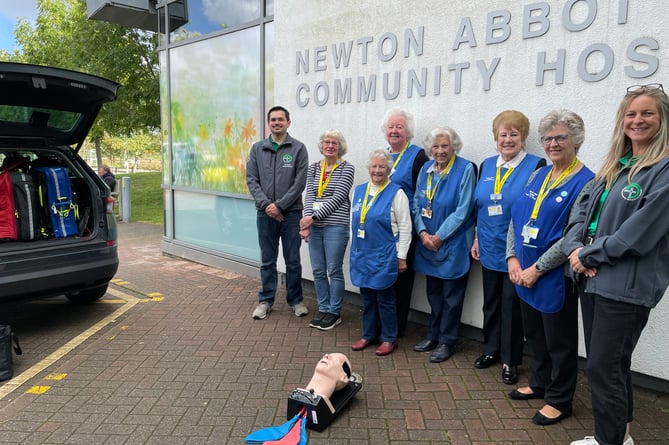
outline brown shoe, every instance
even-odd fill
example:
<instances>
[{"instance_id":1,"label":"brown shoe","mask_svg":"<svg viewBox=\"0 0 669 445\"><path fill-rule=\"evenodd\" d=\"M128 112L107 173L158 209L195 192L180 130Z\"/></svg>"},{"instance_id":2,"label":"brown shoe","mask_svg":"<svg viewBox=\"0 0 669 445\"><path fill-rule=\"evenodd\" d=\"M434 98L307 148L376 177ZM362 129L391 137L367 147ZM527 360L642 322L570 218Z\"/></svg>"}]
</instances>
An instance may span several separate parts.
<instances>
[{"instance_id":1,"label":"brown shoe","mask_svg":"<svg viewBox=\"0 0 669 445\"><path fill-rule=\"evenodd\" d=\"M397 342L382 342L380 346L377 348L375 352L377 356L383 356L387 355L391 353L396 349L398 345Z\"/></svg>"},{"instance_id":2,"label":"brown shoe","mask_svg":"<svg viewBox=\"0 0 669 445\"><path fill-rule=\"evenodd\" d=\"M362 338L352 344L351 349L354 351L359 351L364 349L371 345L373 343L371 340L367 340L367 339Z\"/></svg>"}]
</instances>

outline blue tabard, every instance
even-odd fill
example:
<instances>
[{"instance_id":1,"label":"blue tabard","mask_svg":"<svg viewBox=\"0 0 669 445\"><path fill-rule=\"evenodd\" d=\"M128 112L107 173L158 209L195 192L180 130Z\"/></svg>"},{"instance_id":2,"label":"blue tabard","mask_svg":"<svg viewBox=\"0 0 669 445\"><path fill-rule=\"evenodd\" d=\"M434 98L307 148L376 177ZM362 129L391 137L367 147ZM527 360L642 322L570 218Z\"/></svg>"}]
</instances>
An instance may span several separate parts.
<instances>
[{"instance_id":1,"label":"blue tabard","mask_svg":"<svg viewBox=\"0 0 669 445\"><path fill-rule=\"evenodd\" d=\"M412 178L412 171L414 162L416 157L423 149L415 145L411 144L405 150L399 163L391 173L391 182L399 185L405 193L411 204L413 200L414 188ZM400 153L390 153L394 163Z\"/></svg>"},{"instance_id":2,"label":"blue tabard","mask_svg":"<svg viewBox=\"0 0 669 445\"><path fill-rule=\"evenodd\" d=\"M420 241L417 244L414 265L414 270L425 275L446 279L456 279L467 273L470 268L470 257L469 253L471 237L474 221L474 214L471 210L467 218L453 235L444 241L437 252L431 251L424 247ZM421 209L426 208L428 203L426 193L428 176L427 171L434 163L434 161L427 161L423 166L417 180L415 201L413 207L414 218L420 217L428 233L435 234L449 215L455 212L460 200L460 187L466 167L472 163L457 156L451 170L440 182L432 201L432 218L421 216ZM436 179L432 179L432 187Z\"/></svg>"},{"instance_id":3,"label":"blue tabard","mask_svg":"<svg viewBox=\"0 0 669 445\"><path fill-rule=\"evenodd\" d=\"M585 184L594 177L594 173L585 166L566 182L549 192L541 206L534 227L538 228L538 233L536 239L523 239L523 228L529 221L536 198L544 180L551 170L551 165L542 168L511 208L511 218L513 222L515 240L514 249L517 257L523 269L532 266L542 254L561 238L572 206L579 193ZM564 267L557 267L544 273L531 288L516 285L516 291L521 299L539 311L546 313L560 312L564 303Z\"/></svg>"},{"instance_id":4,"label":"blue tabard","mask_svg":"<svg viewBox=\"0 0 669 445\"><path fill-rule=\"evenodd\" d=\"M488 269L507 273L506 254L506 239L509 222L511 218L511 206L523 191L531 174L535 171L538 163L542 158L528 153L521 162L508 177L501 190L502 200L495 203L490 197L493 193L497 168L496 163L499 156L495 156L485 159L481 167L480 179L477 184L475 192L475 203L477 215L477 233L481 264ZM489 212L489 207L495 204L501 205L503 214L491 216ZM501 178L506 173L507 169L503 168L500 173Z\"/></svg>"},{"instance_id":5,"label":"blue tabard","mask_svg":"<svg viewBox=\"0 0 669 445\"><path fill-rule=\"evenodd\" d=\"M398 264L396 243L398 238L393 234L391 222L391 208L393 200L400 186L390 182L375 199L367 212L364 225L365 239L358 237L358 232L360 228L360 216L367 187L367 183L358 185L355 189L352 202L351 221L351 240L349 269L352 285L379 290L391 287L396 280L398 273Z\"/></svg>"}]
</instances>

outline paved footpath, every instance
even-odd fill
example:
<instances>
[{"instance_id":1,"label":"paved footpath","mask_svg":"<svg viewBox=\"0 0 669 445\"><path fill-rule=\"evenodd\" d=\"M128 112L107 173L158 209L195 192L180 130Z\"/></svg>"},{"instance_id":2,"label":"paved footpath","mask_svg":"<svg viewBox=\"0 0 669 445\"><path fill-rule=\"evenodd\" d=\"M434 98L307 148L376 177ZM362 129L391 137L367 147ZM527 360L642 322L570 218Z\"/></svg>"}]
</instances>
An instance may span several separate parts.
<instances>
[{"instance_id":1,"label":"paved footpath","mask_svg":"<svg viewBox=\"0 0 669 445\"><path fill-rule=\"evenodd\" d=\"M266 320L252 320L259 280L160 254L159 245L163 227L139 223L120 223L120 269L108 295L90 311L100 310L100 325L75 344L53 344L61 353L32 377L27 363L19 363L15 379L0 384L0 444L242 444L246 435L259 428L285 422L288 392L307 383L319 358L327 351L348 354L355 372L363 377L363 387L345 411L322 433L309 430L309 444L458 444L565 444L592 432L593 425L587 384L581 374L572 417L550 427L538 427L530 419L542 401L512 401L505 395L512 388L500 382L500 367L480 371L471 367L481 348L477 341L462 339L454 356L442 364L430 364L427 355L411 351L425 328L415 324L391 356L377 357L371 349L352 353L349 345L360 337L360 308L346 303L341 324L327 333L308 327L309 316L297 319L286 305L284 293L279 295L273 311ZM633 436L637 445L669 445L669 395L637 389ZM305 302L312 312L316 307L314 294L307 294ZM528 379L525 365L520 371L521 384Z\"/></svg>"}]
</instances>

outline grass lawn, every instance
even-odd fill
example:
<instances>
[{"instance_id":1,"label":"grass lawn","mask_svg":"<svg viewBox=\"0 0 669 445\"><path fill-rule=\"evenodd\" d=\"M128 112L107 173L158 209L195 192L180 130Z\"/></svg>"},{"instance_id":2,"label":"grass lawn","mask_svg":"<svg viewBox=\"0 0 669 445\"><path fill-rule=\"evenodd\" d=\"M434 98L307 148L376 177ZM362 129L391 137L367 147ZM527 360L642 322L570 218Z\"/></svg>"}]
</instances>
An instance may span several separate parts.
<instances>
[{"instance_id":1,"label":"grass lawn","mask_svg":"<svg viewBox=\"0 0 669 445\"><path fill-rule=\"evenodd\" d=\"M116 176L117 181L122 181L122 177L131 177L131 220L157 224L164 224L164 213L163 192L161 186L162 176L162 172L142 172L140 173L118 173Z\"/></svg>"}]
</instances>

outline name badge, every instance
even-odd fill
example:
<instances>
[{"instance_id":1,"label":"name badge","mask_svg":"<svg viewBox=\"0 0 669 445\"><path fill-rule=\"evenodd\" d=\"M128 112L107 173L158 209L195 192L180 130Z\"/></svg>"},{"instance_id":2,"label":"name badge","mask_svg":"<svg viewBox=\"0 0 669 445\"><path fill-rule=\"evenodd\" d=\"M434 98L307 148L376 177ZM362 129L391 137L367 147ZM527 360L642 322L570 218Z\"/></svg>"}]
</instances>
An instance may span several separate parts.
<instances>
[{"instance_id":1,"label":"name badge","mask_svg":"<svg viewBox=\"0 0 669 445\"><path fill-rule=\"evenodd\" d=\"M500 193L494 194L496 193L492 193L491 195L490 193L490 200L494 202L503 200L502 199L502 194Z\"/></svg>"},{"instance_id":2,"label":"name badge","mask_svg":"<svg viewBox=\"0 0 669 445\"><path fill-rule=\"evenodd\" d=\"M499 216L503 214L503 210L501 205L492 205L488 206L488 215L491 216Z\"/></svg>"},{"instance_id":3,"label":"name badge","mask_svg":"<svg viewBox=\"0 0 669 445\"><path fill-rule=\"evenodd\" d=\"M357 232L357 237L361 239L364 239L365 237L365 230L363 229L358 229Z\"/></svg>"},{"instance_id":4,"label":"name badge","mask_svg":"<svg viewBox=\"0 0 669 445\"><path fill-rule=\"evenodd\" d=\"M426 218L431 219L432 215L432 212L431 208L422 208L421 211L421 216Z\"/></svg>"},{"instance_id":5,"label":"name badge","mask_svg":"<svg viewBox=\"0 0 669 445\"><path fill-rule=\"evenodd\" d=\"M530 240L533 240L537 238L539 231L539 229L530 224L525 224L527 225L524 225L521 233L523 237L523 243L530 243Z\"/></svg>"},{"instance_id":6,"label":"name badge","mask_svg":"<svg viewBox=\"0 0 669 445\"><path fill-rule=\"evenodd\" d=\"M313 211L316 211L320 209L322 205L322 203L320 202L314 202L312 207Z\"/></svg>"}]
</instances>

